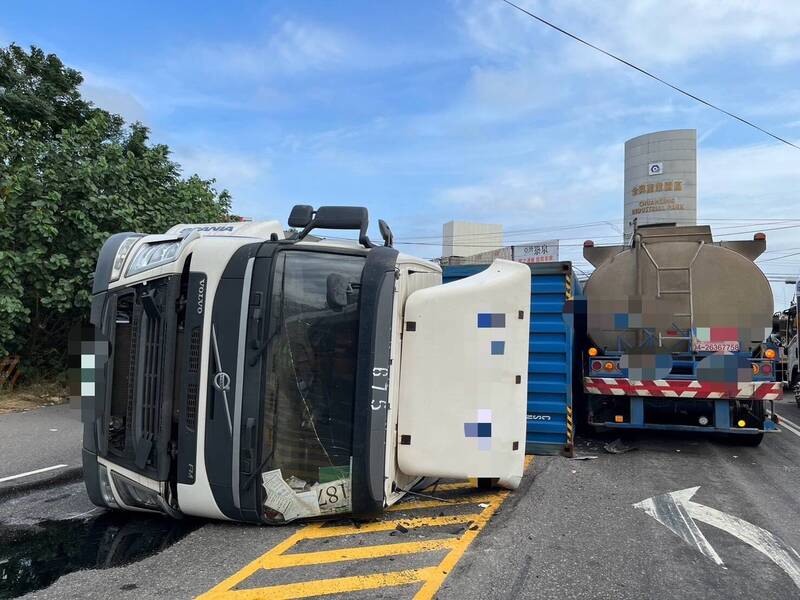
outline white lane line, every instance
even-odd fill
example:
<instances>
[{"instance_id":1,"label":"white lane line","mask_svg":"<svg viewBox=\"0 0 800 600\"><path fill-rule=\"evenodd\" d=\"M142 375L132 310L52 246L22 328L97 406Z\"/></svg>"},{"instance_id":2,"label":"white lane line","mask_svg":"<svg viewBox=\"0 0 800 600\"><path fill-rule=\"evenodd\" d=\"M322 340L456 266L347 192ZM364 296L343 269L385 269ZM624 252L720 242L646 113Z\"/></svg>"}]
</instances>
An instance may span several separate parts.
<instances>
[{"instance_id":1,"label":"white lane line","mask_svg":"<svg viewBox=\"0 0 800 600\"><path fill-rule=\"evenodd\" d=\"M798 429L800 429L800 425L799 425L788 419L782 415L777 415L779 416L781 421L785 421L786 422L790 425Z\"/></svg>"},{"instance_id":2,"label":"white lane line","mask_svg":"<svg viewBox=\"0 0 800 600\"><path fill-rule=\"evenodd\" d=\"M10 476L0 478L0 483L42 473L58 469L67 467L68 465L64 464L56 465L28 472Z\"/></svg>"},{"instance_id":3,"label":"white lane line","mask_svg":"<svg viewBox=\"0 0 800 600\"><path fill-rule=\"evenodd\" d=\"M791 432L799 437L800 437L800 427L791 421L780 415L776 413L779 418L780 422L780 426L781 426L786 430Z\"/></svg>"},{"instance_id":4,"label":"white lane line","mask_svg":"<svg viewBox=\"0 0 800 600\"><path fill-rule=\"evenodd\" d=\"M782 428L787 431L791 432L799 437L800 437L800 430L797 429L793 427L786 423L781 423Z\"/></svg>"}]
</instances>

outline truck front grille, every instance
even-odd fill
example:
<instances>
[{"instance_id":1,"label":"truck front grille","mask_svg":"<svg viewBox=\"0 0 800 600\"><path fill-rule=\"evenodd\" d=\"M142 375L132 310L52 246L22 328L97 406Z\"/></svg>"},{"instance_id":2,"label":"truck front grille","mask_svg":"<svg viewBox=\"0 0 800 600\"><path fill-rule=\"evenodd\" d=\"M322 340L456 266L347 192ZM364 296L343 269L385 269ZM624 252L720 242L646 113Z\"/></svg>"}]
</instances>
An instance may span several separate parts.
<instances>
[{"instance_id":1,"label":"truck front grille","mask_svg":"<svg viewBox=\"0 0 800 600\"><path fill-rule=\"evenodd\" d=\"M159 419L159 408L161 404L161 383L163 344L162 319L147 315L144 329L143 354L141 366L142 370L141 419L141 436L154 436L158 433L160 424Z\"/></svg>"},{"instance_id":2,"label":"truck front grille","mask_svg":"<svg viewBox=\"0 0 800 600\"><path fill-rule=\"evenodd\" d=\"M197 416L197 408L199 387L198 383L187 383L186 419L186 426L189 430L194 431L196 430Z\"/></svg>"},{"instance_id":3,"label":"truck front grille","mask_svg":"<svg viewBox=\"0 0 800 600\"><path fill-rule=\"evenodd\" d=\"M199 327L194 327L191 333L189 357L189 364L188 369L190 374L195 374L199 372L201 352L201 331Z\"/></svg>"},{"instance_id":4,"label":"truck front grille","mask_svg":"<svg viewBox=\"0 0 800 600\"><path fill-rule=\"evenodd\" d=\"M188 379L186 397L186 428L194 432L196 429L198 404L199 386L197 382L200 368L201 348L201 327L194 327L191 332L189 346L188 369Z\"/></svg>"}]
</instances>

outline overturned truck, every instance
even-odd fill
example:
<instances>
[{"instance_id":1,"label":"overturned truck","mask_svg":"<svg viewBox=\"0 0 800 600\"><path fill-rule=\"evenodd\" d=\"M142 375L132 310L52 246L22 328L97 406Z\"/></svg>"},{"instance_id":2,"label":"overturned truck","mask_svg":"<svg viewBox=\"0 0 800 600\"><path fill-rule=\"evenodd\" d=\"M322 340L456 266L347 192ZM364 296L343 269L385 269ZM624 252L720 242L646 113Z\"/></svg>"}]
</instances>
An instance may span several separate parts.
<instances>
[{"instance_id":1,"label":"overturned truck","mask_svg":"<svg viewBox=\"0 0 800 600\"><path fill-rule=\"evenodd\" d=\"M95 275L91 316L96 338L94 395L83 397L83 472L89 496L98 506L274 524L301 518L345 514L369 518L395 502L426 477L477 477L485 483L514 488L520 483L524 459L529 313L529 269L501 259L481 274L442 286L439 265L395 251L389 226L379 222L383 245L376 245L367 236L368 214L363 207L294 207L288 236L278 222L246 222L176 226L163 235L120 233L109 238L101 250ZM358 242L319 238L310 232L321 229L357 229Z\"/></svg>"}]
</instances>

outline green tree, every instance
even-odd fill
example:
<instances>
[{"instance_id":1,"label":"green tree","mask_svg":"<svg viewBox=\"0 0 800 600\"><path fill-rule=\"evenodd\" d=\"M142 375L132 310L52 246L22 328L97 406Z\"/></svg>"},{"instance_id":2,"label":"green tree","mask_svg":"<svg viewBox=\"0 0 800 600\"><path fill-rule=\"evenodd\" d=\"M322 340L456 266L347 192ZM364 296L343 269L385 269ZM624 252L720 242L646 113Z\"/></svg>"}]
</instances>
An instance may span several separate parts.
<instances>
[{"instance_id":1,"label":"green tree","mask_svg":"<svg viewBox=\"0 0 800 600\"><path fill-rule=\"evenodd\" d=\"M126 127L124 120L81 99L78 87L83 79L77 71L64 67L58 58L33 47L29 53L14 45L0 51L0 354L19 353L27 366L59 371L66 363L66 339L69 329L87 315L94 268L99 249L110 234L121 231L162 232L177 222L212 222L229 220L230 194L213 189L213 180L204 180L196 175L183 179L178 165L170 160L167 146L148 144L148 129L139 123Z\"/></svg>"}]
</instances>

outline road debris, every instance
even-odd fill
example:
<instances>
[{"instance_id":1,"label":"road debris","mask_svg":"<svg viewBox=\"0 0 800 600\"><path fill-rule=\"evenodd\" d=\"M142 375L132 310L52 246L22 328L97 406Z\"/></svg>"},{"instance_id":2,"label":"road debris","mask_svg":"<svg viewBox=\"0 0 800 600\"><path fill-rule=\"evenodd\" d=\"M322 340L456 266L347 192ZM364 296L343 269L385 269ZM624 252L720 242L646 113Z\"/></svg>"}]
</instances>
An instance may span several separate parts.
<instances>
[{"instance_id":1,"label":"road debris","mask_svg":"<svg viewBox=\"0 0 800 600\"><path fill-rule=\"evenodd\" d=\"M620 454L628 452L637 449L634 447L625 445L619 437L617 439L609 443L604 445L604 450L609 453L614 454Z\"/></svg>"},{"instance_id":2,"label":"road debris","mask_svg":"<svg viewBox=\"0 0 800 600\"><path fill-rule=\"evenodd\" d=\"M594 455L584 455L582 456L575 456L570 459L573 460L582 460L580 461L587 460L593 460L598 458L598 456Z\"/></svg>"},{"instance_id":3,"label":"road debris","mask_svg":"<svg viewBox=\"0 0 800 600\"><path fill-rule=\"evenodd\" d=\"M394 531L405 534L409 531L409 529L403 525L399 523L398 523Z\"/></svg>"}]
</instances>

